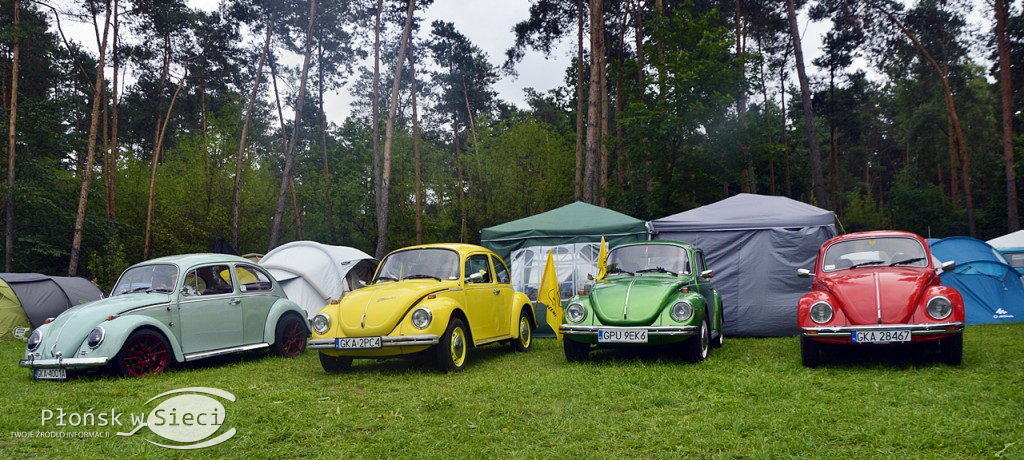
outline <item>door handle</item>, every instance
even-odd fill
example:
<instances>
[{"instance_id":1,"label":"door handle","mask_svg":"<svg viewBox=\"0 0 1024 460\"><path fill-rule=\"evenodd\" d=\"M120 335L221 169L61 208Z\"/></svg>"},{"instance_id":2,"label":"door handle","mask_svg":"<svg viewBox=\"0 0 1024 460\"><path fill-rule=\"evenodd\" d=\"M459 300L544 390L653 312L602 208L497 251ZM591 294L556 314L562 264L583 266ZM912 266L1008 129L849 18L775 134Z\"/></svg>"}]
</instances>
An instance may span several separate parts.
<instances>
[{"instance_id":1,"label":"door handle","mask_svg":"<svg viewBox=\"0 0 1024 460\"><path fill-rule=\"evenodd\" d=\"M495 288L493 291L494 296L495 295L499 295L500 293L499 289Z\"/></svg>"},{"instance_id":2,"label":"door handle","mask_svg":"<svg viewBox=\"0 0 1024 460\"><path fill-rule=\"evenodd\" d=\"M235 299L230 299L228 303L231 305L236 305L240 303L242 301L238 298L233 298Z\"/></svg>"}]
</instances>

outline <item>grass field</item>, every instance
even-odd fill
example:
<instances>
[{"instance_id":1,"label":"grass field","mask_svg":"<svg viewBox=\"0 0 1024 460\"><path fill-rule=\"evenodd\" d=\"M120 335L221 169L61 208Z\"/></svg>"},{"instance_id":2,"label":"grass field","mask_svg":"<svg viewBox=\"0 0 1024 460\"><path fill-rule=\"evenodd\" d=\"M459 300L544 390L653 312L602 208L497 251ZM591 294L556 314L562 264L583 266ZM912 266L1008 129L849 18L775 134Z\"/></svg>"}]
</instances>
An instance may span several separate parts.
<instances>
[{"instance_id":1,"label":"grass field","mask_svg":"<svg viewBox=\"0 0 1024 460\"><path fill-rule=\"evenodd\" d=\"M490 346L471 351L466 372L445 375L407 360L356 361L351 374L324 374L313 351L291 360L258 353L178 367L152 378L124 379L88 374L63 382L32 381L29 370L17 366L24 344L7 342L0 347L0 450L8 458L141 458L145 457L260 458L308 457L313 458L453 458L1024 458L1024 323L967 327L963 366L946 367L930 349L827 355L824 365L814 370L801 367L797 338L730 338L702 364L685 365L670 354L642 354L608 351L592 353L589 363L568 364L554 339L537 339L530 354L514 354L508 346ZM187 387L212 387L230 392L238 399L224 402L227 417L221 432L233 426L237 434L220 445L189 451L168 450L145 441L168 442L145 427L132 437L116 436L135 427L125 414L117 426L74 426L43 422L43 411L85 414L114 413L146 415L155 405L146 401L164 392Z\"/></svg>"}]
</instances>

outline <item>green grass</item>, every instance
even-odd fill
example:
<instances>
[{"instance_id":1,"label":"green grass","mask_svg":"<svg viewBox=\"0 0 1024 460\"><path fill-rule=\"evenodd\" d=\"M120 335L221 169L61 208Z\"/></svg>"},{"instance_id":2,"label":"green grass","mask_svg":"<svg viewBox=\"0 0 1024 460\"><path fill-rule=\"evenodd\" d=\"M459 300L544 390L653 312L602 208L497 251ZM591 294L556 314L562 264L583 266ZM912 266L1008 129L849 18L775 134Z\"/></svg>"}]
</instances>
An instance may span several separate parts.
<instances>
[{"instance_id":1,"label":"green grass","mask_svg":"<svg viewBox=\"0 0 1024 460\"><path fill-rule=\"evenodd\" d=\"M139 457L363 458L367 457L556 458L1024 458L1024 324L971 326L965 332L964 364L955 368L942 364L930 349L859 354L831 353L817 370L801 367L797 338L729 339L703 363L688 366L669 354L643 354L607 351L593 353L586 364L568 364L555 340L538 338L529 354L515 354L506 346L490 346L471 351L466 372L446 375L406 360L356 361L351 373L331 376L322 371L314 351L292 360L257 353L175 368L156 377L127 380L89 373L66 382L33 381L28 370L16 366L24 344L6 343L0 347L0 388L4 404L0 414L0 450L10 458L72 458ZM143 439L167 442L144 427L133 437L115 436L116 431L131 431L131 422L122 419L122 427L41 426L42 411L148 413L155 405L143 403L163 392L193 386L215 387L235 394L236 402L226 402L227 426L238 429L234 437L222 444L194 451L174 451L151 445ZM92 430L108 434L107 438L15 438L14 431L71 432Z\"/></svg>"}]
</instances>

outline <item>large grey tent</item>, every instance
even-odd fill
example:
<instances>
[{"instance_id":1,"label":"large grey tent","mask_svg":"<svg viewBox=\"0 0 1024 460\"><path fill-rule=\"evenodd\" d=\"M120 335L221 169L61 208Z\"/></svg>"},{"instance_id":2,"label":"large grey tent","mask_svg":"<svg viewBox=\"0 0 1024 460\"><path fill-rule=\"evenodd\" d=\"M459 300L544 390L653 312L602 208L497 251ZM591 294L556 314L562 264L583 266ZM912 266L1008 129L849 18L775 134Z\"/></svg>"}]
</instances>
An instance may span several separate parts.
<instances>
[{"instance_id":1,"label":"large grey tent","mask_svg":"<svg viewBox=\"0 0 1024 460\"><path fill-rule=\"evenodd\" d=\"M0 278L0 330L3 339L20 335L17 331L24 332L28 329L40 326L48 318L57 316L62 312L76 305L102 298L103 292L87 279L76 277L58 277L32 273L1 273Z\"/></svg>"},{"instance_id":2,"label":"large grey tent","mask_svg":"<svg viewBox=\"0 0 1024 460\"><path fill-rule=\"evenodd\" d=\"M692 243L703 249L714 272L713 285L721 293L723 304L724 334L734 336L780 336L795 335L798 331L796 313L799 297L810 290L810 280L796 276L797 268L812 268L819 246L836 234L834 213L784 197L749 194L739 194L724 200L650 222L655 239L682 241Z\"/></svg>"},{"instance_id":3,"label":"large grey tent","mask_svg":"<svg viewBox=\"0 0 1024 460\"><path fill-rule=\"evenodd\" d=\"M481 230L481 244L499 255L510 266L513 289L525 293L535 301L549 250L552 252L563 302L588 283L587 274L597 275L596 265L600 242L603 236L609 248L624 243L649 239L645 222L621 213L578 201L549 211ZM540 336L553 333L545 323L544 312L541 308L537 314Z\"/></svg>"}]
</instances>

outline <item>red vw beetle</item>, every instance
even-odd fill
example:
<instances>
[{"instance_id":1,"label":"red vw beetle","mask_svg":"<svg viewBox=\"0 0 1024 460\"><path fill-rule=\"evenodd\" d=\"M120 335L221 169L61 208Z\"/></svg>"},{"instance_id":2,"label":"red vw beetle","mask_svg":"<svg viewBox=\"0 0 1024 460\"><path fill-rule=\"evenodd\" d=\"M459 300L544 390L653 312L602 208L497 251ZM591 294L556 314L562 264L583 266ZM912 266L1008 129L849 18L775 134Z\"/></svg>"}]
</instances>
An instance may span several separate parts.
<instances>
[{"instance_id":1,"label":"red vw beetle","mask_svg":"<svg viewBox=\"0 0 1024 460\"><path fill-rule=\"evenodd\" d=\"M965 319L964 304L960 293L952 287L940 285L938 270L952 270L955 264L951 261L940 264L932 255L926 241L916 234L900 231L873 231L842 235L825 242L819 250L813 273L805 269L797 270L800 277L813 277L812 291L802 296L798 305L798 322L801 332L800 338L802 362L805 367L816 367L820 360L821 344L832 344L856 346L896 346L914 343L933 342L938 344L942 360L949 365L959 365L962 360L962 335Z\"/></svg>"}]
</instances>

